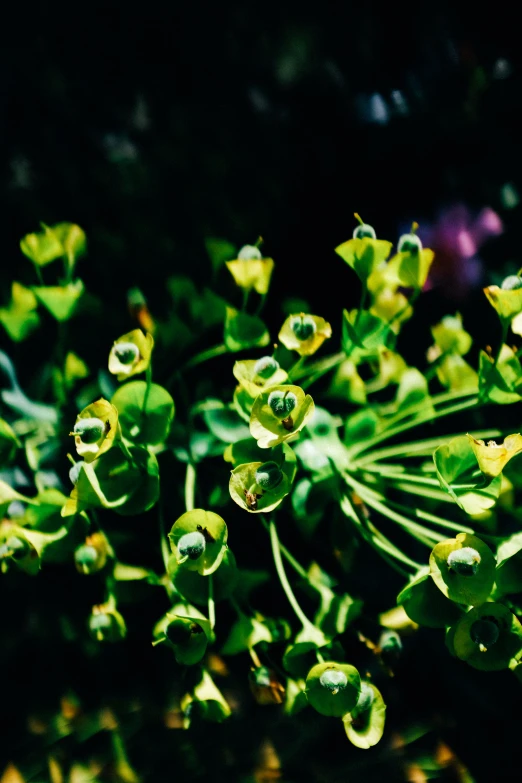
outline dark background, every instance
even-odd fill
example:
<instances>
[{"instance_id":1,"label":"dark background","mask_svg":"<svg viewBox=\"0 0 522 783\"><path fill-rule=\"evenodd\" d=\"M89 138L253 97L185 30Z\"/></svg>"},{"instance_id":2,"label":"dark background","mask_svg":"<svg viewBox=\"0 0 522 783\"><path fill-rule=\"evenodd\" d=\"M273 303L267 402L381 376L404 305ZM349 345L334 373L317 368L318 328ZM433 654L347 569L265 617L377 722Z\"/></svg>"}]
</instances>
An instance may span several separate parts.
<instances>
[{"instance_id":1,"label":"dark background","mask_svg":"<svg viewBox=\"0 0 522 783\"><path fill-rule=\"evenodd\" d=\"M43 222L74 221L86 229L90 253L78 269L90 292L104 301L103 320L109 335L127 329L125 291L139 285L154 311L165 316L170 302L163 283L170 274L190 274L199 286L210 282L210 266L204 245L205 236L225 237L239 245L265 237L264 252L276 260L272 297L265 312L273 331L280 325L282 296L306 296L312 308L338 326L341 307L355 305L359 292L353 276L332 250L352 234L354 210L375 226L380 236L394 240L413 219L429 224L452 203L465 203L473 213L488 205L500 214L506 232L481 250L485 277L519 265L519 206L511 207L501 193L506 183L521 187L522 84L519 25L501 5L483 10L452 3L419 3L414 9L370 3L226 3L54 6L11 7L3 31L0 107L2 248L0 290L4 305L12 278L32 284L32 268L18 251L18 240ZM270 736L284 757L285 781L344 781L347 771L373 781L405 779L400 755L381 750L363 763L328 724L308 714L292 723L251 706L247 722L200 727L189 741L183 732L166 732L153 706L132 742L133 761L153 780L171 780L177 768L182 779L223 780L248 772L260 735ZM480 781L508 780L517 748L520 696L510 674L479 674L449 660L439 634L423 630L408 648L395 684L388 692L390 714L401 732L413 716L435 727ZM92 659L57 644L52 622L37 651L14 639L7 645L9 698L18 707L2 714L5 757L26 758L41 751L35 738L22 741L29 708L51 709L58 685L79 692L86 711L111 691L116 703L132 696L154 706L163 701L169 675L167 657L162 668L141 643L150 630L146 598L139 611L128 608L128 626L143 627L124 649L114 647ZM405 329L405 351L422 356L434 318L459 306L480 346L497 324L479 288L469 288L457 303L437 288L427 293L415 328ZM8 626L16 629L21 604L34 620L41 615L31 586L23 576L9 584L17 593L17 604L4 603ZM63 572L48 576L39 599L41 613L63 602ZM96 333L76 329L80 355L97 363L99 350ZM224 271L216 283L221 294L232 299L236 295ZM239 762L232 772L226 767L226 747ZM38 349L51 337L44 332L33 338ZM426 753L432 753L435 740L427 739ZM85 588L75 581L74 597ZM22 349L8 345L16 359Z\"/></svg>"}]
</instances>

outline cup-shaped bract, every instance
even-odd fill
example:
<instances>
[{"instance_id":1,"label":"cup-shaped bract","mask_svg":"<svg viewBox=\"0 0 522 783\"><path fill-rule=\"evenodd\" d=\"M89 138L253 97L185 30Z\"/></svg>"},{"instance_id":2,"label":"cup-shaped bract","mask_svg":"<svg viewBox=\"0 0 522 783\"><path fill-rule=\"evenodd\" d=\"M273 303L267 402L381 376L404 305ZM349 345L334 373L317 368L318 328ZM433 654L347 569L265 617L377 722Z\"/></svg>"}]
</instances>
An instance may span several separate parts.
<instances>
[{"instance_id":1,"label":"cup-shaped bract","mask_svg":"<svg viewBox=\"0 0 522 783\"><path fill-rule=\"evenodd\" d=\"M99 457L111 448L116 439L120 437L120 429L118 421L118 412L114 405L102 398L89 405L78 414L73 431L77 453L87 462L91 462Z\"/></svg>"},{"instance_id":2,"label":"cup-shaped bract","mask_svg":"<svg viewBox=\"0 0 522 783\"><path fill-rule=\"evenodd\" d=\"M430 573L437 587L451 600L464 605L475 606L484 602L488 599L494 584L496 563L494 554L484 542L475 536L461 533L454 539L449 539L436 544L430 556Z\"/></svg>"},{"instance_id":3,"label":"cup-shaped bract","mask_svg":"<svg viewBox=\"0 0 522 783\"><path fill-rule=\"evenodd\" d=\"M93 637L101 642L115 642L124 638L126 634L126 625L123 617L116 609L112 601L105 604L93 606L92 611L88 623L89 629Z\"/></svg>"},{"instance_id":4,"label":"cup-shaped bract","mask_svg":"<svg viewBox=\"0 0 522 783\"><path fill-rule=\"evenodd\" d=\"M517 288L505 289L495 285L491 285L484 288L483 290L488 300L495 310L502 321L508 321L517 315L522 311L522 288Z\"/></svg>"},{"instance_id":5,"label":"cup-shaped bract","mask_svg":"<svg viewBox=\"0 0 522 783\"><path fill-rule=\"evenodd\" d=\"M498 444L493 440L486 442L476 439L468 434L470 444L477 459L480 470L487 477L491 479L499 475L510 460L522 451L522 435L518 434L508 435L502 443Z\"/></svg>"},{"instance_id":6,"label":"cup-shaped bract","mask_svg":"<svg viewBox=\"0 0 522 783\"><path fill-rule=\"evenodd\" d=\"M281 467L273 461L263 462L252 462L237 466L231 473L229 488L232 499L241 507L251 513L267 512L276 508L290 491L292 478L295 468L295 463L289 464L283 462Z\"/></svg>"},{"instance_id":7,"label":"cup-shaped bract","mask_svg":"<svg viewBox=\"0 0 522 783\"><path fill-rule=\"evenodd\" d=\"M350 665L328 661L316 665L310 670L306 678L306 694L309 702L316 711L325 716L340 717L353 710L357 703L361 688L360 675L356 668Z\"/></svg>"},{"instance_id":8,"label":"cup-shaped bract","mask_svg":"<svg viewBox=\"0 0 522 783\"><path fill-rule=\"evenodd\" d=\"M304 392L300 387L292 385L279 385L266 388L259 394L254 403L250 419L250 434L257 440L259 448L270 448L294 437L308 422L314 411L314 403L312 397Z\"/></svg>"},{"instance_id":9,"label":"cup-shaped bract","mask_svg":"<svg viewBox=\"0 0 522 783\"><path fill-rule=\"evenodd\" d=\"M133 376L143 372L149 367L154 341L150 333L144 334L140 329L136 329L123 335L114 342L109 355L108 366L109 372L117 376L118 381L122 381Z\"/></svg>"},{"instance_id":10,"label":"cup-shaped bract","mask_svg":"<svg viewBox=\"0 0 522 783\"><path fill-rule=\"evenodd\" d=\"M370 276L388 257L392 248L392 243L387 241L365 237L361 238L357 237L349 240L336 247L335 251L356 273L364 285Z\"/></svg>"},{"instance_id":11,"label":"cup-shaped bract","mask_svg":"<svg viewBox=\"0 0 522 783\"><path fill-rule=\"evenodd\" d=\"M318 350L325 340L331 337L332 332L330 324L321 317L304 313L289 315L282 326L278 336L281 343L289 350L294 350L301 356L308 356L313 354Z\"/></svg>"},{"instance_id":12,"label":"cup-shaped bract","mask_svg":"<svg viewBox=\"0 0 522 783\"><path fill-rule=\"evenodd\" d=\"M279 365L277 361L269 356L264 356L257 360L250 360L236 361L233 368L233 372L234 376L242 387L254 398L266 387L284 383L287 379L288 375Z\"/></svg>"},{"instance_id":13,"label":"cup-shaped bract","mask_svg":"<svg viewBox=\"0 0 522 783\"><path fill-rule=\"evenodd\" d=\"M228 531L225 521L218 515L213 512L200 509L194 509L183 514L174 524L168 536L170 541L172 551L176 556L179 564L184 568L195 571L204 576L208 576L218 569L227 548ZM185 537L191 536L195 539L195 534L199 534L198 540L190 541ZM204 540L204 547L198 544ZM193 550L193 557L188 550Z\"/></svg>"},{"instance_id":14,"label":"cup-shaped bract","mask_svg":"<svg viewBox=\"0 0 522 783\"><path fill-rule=\"evenodd\" d=\"M7 571L11 562L15 564L20 569L31 575L36 575L40 568L40 558L39 553L35 546L27 539L22 528L17 528L8 532L6 536L2 535L0 538L0 569L3 573Z\"/></svg>"},{"instance_id":15,"label":"cup-shaped bract","mask_svg":"<svg viewBox=\"0 0 522 783\"><path fill-rule=\"evenodd\" d=\"M270 258L263 258L261 252L258 247L246 245L239 251L237 259L226 262L226 266L232 275L237 286L248 291L254 289L259 295L264 295L268 292L271 278L274 267L274 261Z\"/></svg>"},{"instance_id":16,"label":"cup-shaped bract","mask_svg":"<svg viewBox=\"0 0 522 783\"><path fill-rule=\"evenodd\" d=\"M173 648L176 660L179 664L188 665L192 665L198 663L202 658L206 651L208 639L204 628L195 618L177 615L175 616L167 614L169 622L165 629L165 635L167 640Z\"/></svg>"},{"instance_id":17,"label":"cup-shaped bract","mask_svg":"<svg viewBox=\"0 0 522 783\"><path fill-rule=\"evenodd\" d=\"M441 353L448 353L457 354L463 357L470 350L472 343L472 336L462 328L462 318L459 312L453 316L446 316L438 323L431 328L432 335L436 345L440 350Z\"/></svg>"},{"instance_id":18,"label":"cup-shaped bract","mask_svg":"<svg viewBox=\"0 0 522 783\"><path fill-rule=\"evenodd\" d=\"M505 669L522 656L522 626L513 613L503 604L488 602L472 609L455 625L448 639L451 651L458 657L477 669L488 671Z\"/></svg>"},{"instance_id":19,"label":"cup-shaped bract","mask_svg":"<svg viewBox=\"0 0 522 783\"><path fill-rule=\"evenodd\" d=\"M79 573L88 574L95 573L103 569L107 561L110 551L109 543L106 537L103 533L98 531L87 537L82 545L76 548L74 553L74 557L76 568Z\"/></svg>"},{"instance_id":20,"label":"cup-shaped bract","mask_svg":"<svg viewBox=\"0 0 522 783\"><path fill-rule=\"evenodd\" d=\"M358 701L354 709L349 713L343 716L343 722L347 737L353 745L362 749L368 749L376 745L380 740L384 731L386 706L380 692L372 682L363 681Z\"/></svg>"}]
</instances>

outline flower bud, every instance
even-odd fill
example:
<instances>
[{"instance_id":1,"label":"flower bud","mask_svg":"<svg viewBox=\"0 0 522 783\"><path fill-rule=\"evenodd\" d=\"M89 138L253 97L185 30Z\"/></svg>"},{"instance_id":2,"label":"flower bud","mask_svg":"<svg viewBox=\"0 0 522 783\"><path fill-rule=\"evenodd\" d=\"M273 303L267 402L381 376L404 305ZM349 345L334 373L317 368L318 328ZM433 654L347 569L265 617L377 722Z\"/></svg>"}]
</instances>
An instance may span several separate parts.
<instances>
[{"instance_id":1,"label":"flower bud","mask_svg":"<svg viewBox=\"0 0 522 783\"><path fill-rule=\"evenodd\" d=\"M481 558L477 550L470 547L464 547L454 550L448 555L447 562L448 568L460 576L472 576L476 574Z\"/></svg>"},{"instance_id":2,"label":"flower bud","mask_svg":"<svg viewBox=\"0 0 522 783\"><path fill-rule=\"evenodd\" d=\"M105 426L102 420L98 418L84 418L78 420L75 424L73 434L80 437L81 441L86 444L91 444L95 443L103 437Z\"/></svg>"},{"instance_id":3,"label":"flower bud","mask_svg":"<svg viewBox=\"0 0 522 783\"><path fill-rule=\"evenodd\" d=\"M368 224L362 223L355 228L353 232L353 239L363 239L365 238L376 239L376 234L375 230L372 226Z\"/></svg>"},{"instance_id":4,"label":"flower bud","mask_svg":"<svg viewBox=\"0 0 522 783\"><path fill-rule=\"evenodd\" d=\"M348 682L346 674L342 671L334 669L327 669L320 675L320 683L322 687L330 691L334 695L345 688L347 686Z\"/></svg>"},{"instance_id":5,"label":"flower bud","mask_svg":"<svg viewBox=\"0 0 522 783\"><path fill-rule=\"evenodd\" d=\"M297 396L292 392L275 391L270 393L268 400L268 404L275 416L280 419L286 419L292 412L297 404Z\"/></svg>"},{"instance_id":6,"label":"flower bud","mask_svg":"<svg viewBox=\"0 0 522 783\"><path fill-rule=\"evenodd\" d=\"M470 635L473 641L478 645L480 650L484 653L491 646L497 642L500 634L500 630L498 625L494 618L485 617L474 622L470 629Z\"/></svg>"},{"instance_id":7,"label":"flower bud","mask_svg":"<svg viewBox=\"0 0 522 783\"><path fill-rule=\"evenodd\" d=\"M408 233L401 236L398 243L398 252L403 253L410 253L414 254L419 253L422 249L422 242L416 234L412 233Z\"/></svg>"},{"instance_id":8,"label":"flower bud","mask_svg":"<svg viewBox=\"0 0 522 783\"><path fill-rule=\"evenodd\" d=\"M181 558L184 559L196 560L202 555L206 547L205 535L197 530L193 532L187 533L180 538L177 544L178 551Z\"/></svg>"},{"instance_id":9,"label":"flower bud","mask_svg":"<svg viewBox=\"0 0 522 783\"><path fill-rule=\"evenodd\" d=\"M250 260L254 259L258 260L262 258L262 255L258 247L249 245L244 245L240 250L237 257L241 260Z\"/></svg>"},{"instance_id":10,"label":"flower bud","mask_svg":"<svg viewBox=\"0 0 522 783\"><path fill-rule=\"evenodd\" d=\"M269 461L262 464L255 472L255 479L257 484L263 489L269 491L277 488L283 479L283 472L277 463L273 461Z\"/></svg>"},{"instance_id":11,"label":"flower bud","mask_svg":"<svg viewBox=\"0 0 522 783\"><path fill-rule=\"evenodd\" d=\"M114 352L118 360L121 364L126 366L131 364L139 359L140 354L138 346L130 342L123 342L114 344Z\"/></svg>"},{"instance_id":12,"label":"flower bud","mask_svg":"<svg viewBox=\"0 0 522 783\"><path fill-rule=\"evenodd\" d=\"M368 710L371 706L374 700L375 696L374 690L372 688L367 682L361 682L361 688L357 703L356 708L359 713Z\"/></svg>"},{"instance_id":13,"label":"flower bud","mask_svg":"<svg viewBox=\"0 0 522 783\"><path fill-rule=\"evenodd\" d=\"M75 551L74 556L75 562L80 571L89 572L89 567L93 565L96 562L98 555L96 548L90 545L82 545Z\"/></svg>"},{"instance_id":14,"label":"flower bud","mask_svg":"<svg viewBox=\"0 0 522 783\"><path fill-rule=\"evenodd\" d=\"M316 331L316 324L311 316L301 314L301 315L292 317L290 324L292 330L294 334L299 340L304 341L310 338Z\"/></svg>"},{"instance_id":15,"label":"flower bud","mask_svg":"<svg viewBox=\"0 0 522 783\"><path fill-rule=\"evenodd\" d=\"M105 641L112 642L120 640L124 638L126 634L125 622L121 614L112 606L107 604L93 606L91 615L89 616L88 625L91 634L99 641Z\"/></svg>"},{"instance_id":16,"label":"flower bud","mask_svg":"<svg viewBox=\"0 0 522 783\"><path fill-rule=\"evenodd\" d=\"M517 289L522 288L522 277L518 275L508 275L503 281L501 285L501 290L513 290Z\"/></svg>"},{"instance_id":17,"label":"flower bud","mask_svg":"<svg viewBox=\"0 0 522 783\"><path fill-rule=\"evenodd\" d=\"M69 478L72 484L76 485L84 462L80 460L71 467L69 471Z\"/></svg>"},{"instance_id":18,"label":"flower bud","mask_svg":"<svg viewBox=\"0 0 522 783\"><path fill-rule=\"evenodd\" d=\"M272 357L266 356L259 359L254 366L254 373L258 376L264 380L271 378L274 374L280 367L279 363Z\"/></svg>"}]
</instances>

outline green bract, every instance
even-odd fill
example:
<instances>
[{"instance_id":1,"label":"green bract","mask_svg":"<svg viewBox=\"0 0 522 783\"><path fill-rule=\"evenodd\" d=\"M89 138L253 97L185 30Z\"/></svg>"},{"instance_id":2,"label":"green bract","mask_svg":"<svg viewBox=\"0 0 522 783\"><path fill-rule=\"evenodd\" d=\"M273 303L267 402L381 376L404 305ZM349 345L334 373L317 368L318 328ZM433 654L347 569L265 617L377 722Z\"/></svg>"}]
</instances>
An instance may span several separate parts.
<instances>
[{"instance_id":1,"label":"green bract","mask_svg":"<svg viewBox=\"0 0 522 783\"><path fill-rule=\"evenodd\" d=\"M229 488L232 499L245 510L255 513L271 511L278 506L286 495L290 492L293 476L295 472L295 457L290 461L285 461L280 468L275 462L265 463L257 462L242 464L235 468L231 473ZM269 483L276 482L274 486L266 486L267 481Z\"/></svg>"},{"instance_id":2,"label":"green bract","mask_svg":"<svg viewBox=\"0 0 522 783\"><path fill-rule=\"evenodd\" d=\"M124 436L139 444L157 444L163 442L168 436L175 411L174 401L169 393L163 387L153 383L149 385L144 381L133 381L121 386L112 397L112 403L118 411L121 428Z\"/></svg>"},{"instance_id":3,"label":"green bract","mask_svg":"<svg viewBox=\"0 0 522 783\"><path fill-rule=\"evenodd\" d=\"M102 398L83 409L76 419L74 430L71 434L75 436L75 444L77 452L86 462L91 462L109 450L120 435L120 428L118 420L118 411L112 404Z\"/></svg>"},{"instance_id":4,"label":"green bract","mask_svg":"<svg viewBox=\"0 0 522 783\"><path fill-rule=\"evenodd\" d=\"M301 313L291 315L286 319L279 333L278 337L282 344L290 350L294 350L301 356L308 356L314 354L326 339L330 338L332 333L331 326L322 318L318 316Z\"/></svg>"},{"instance_id":5,"label":"green bract","mask_svg":"<svg viewBox=\"0 0 522 783\"><path fill-rule=\"evenodd\" d=\"M429 568L424 568L401 592L397 598L397 603L402 604L409 618L418 624L433 628L443 628L456 622L461 616L464 610L460 605L448 599L436 586L429 572Z\"/></svg>"},{"instance_id":6,"label":"green bract","mask_svg":"<svg viewBox=\"0 0 522 783\"><path fill-rule=\"evenodd\" d=\"M203 657L206 651L208 640L204 626L197 620L192 617L180 616L167 613L167 623L164 628L164 632L167 640L172 646L174 653L177 662L184 665L192 665L198 663Z\"/></svg>"},{"instance_id":7,"label":"green bract","mask_svg":"<svg viewBox=\"0 0 522 783\"><path fill-rule=\"evenodd\" d=\"M372 273L382 265L388 257L392 248L391 242L366 237L364 238L353 238L335 248L335 252L345 260L348 264L356 273L362 282L365 284Z\"/></svg>"},{"instance_id":8,"label":"green bract","mask_svg":"<svg viewBox=\"0 0 522 783\"><path fill-rule=\"evenodd\" d=\"M519 434L514 434L506 437L502 443L498 444L492 439L486 443L482 440L478 440L469 435L467 435L481 471L487 478L491 479L499 476L506 465L511 459L522 451L522 436Z\"/></svg>"},{"instance_id":9,"label":"green bract","mask_svg":"<svg viewBox=\"0 0 522 783\"><path fill-rule=\"evenodd\" d=\"M258 248L253 246L245 246L239 252L237 260L227 261L226 265L233 277L236 284L241 288L248 290L254 289L258 294L265 295L268 291L272 274L274 267L274 261L270 258L263 258Z\"/></svg>"},{"instance_id":10,"label":"green bract","mask_svg":"<svg viewBox=\"0 0 522 783\"><path fill-rule=\"evenodd\" d=\"M483 290L489 302L495 309L499 317L503 321L508 321L518 314L522 311L522 288L519 287L506 289L493 285L483 288Z\"/></svg>"},{"instance_id":11,"label":"green bract","mask_svg":"<svg viewBox=\"0 0 522 783\"><path fill-rule=\"evenodd\" d=\"M457 657L465 661L477 669L488 671L504 669L511 665L522 656L522 626L513 613L502 604L488 602L470 610L455 626L449 640L450 647Z\"/></svg>"},{"instance_id":12,"label":"green bract","mask_svg":"<svg viewBox=\"0 0 522 783\"><path fill-rule=\"evenodd\" d=\"M376 745L380 740L384 731L386 706L380 692L373 683L362 681L359 699L354 709L348 714L343 717L343 722L347 736L351 743L360 749L367 749Z\"/></svg>"},{"instance_id":13,"label":"green bract","mask_svg":"<svg viewBox=\"0 0 522 783\"><path fill-rule=\"evenodd\" d=\"M314 404L312 398L304 393L300 387L291 385L280 385L269 387L259 394L254 403L250 420L250 432L261 448L269 448L293 437L306 425L314 411Z\"/></svg>"},{"instance_id":14,"label":"green bract","mask_svg":"<svg viewBox=\"0 0 522 783\"><path fill-rule=\"evenodd\" d=\"M435 546L430 556L430 571L435 583L442 593L455 602L467 605L475 605L480 604L487 600L493 587L495 575L495 557L487 545L475 536L467 534L458 534L456 538L441 542Z\"/></svg>"},{"instance_id":15,"label":"green bract","mask_svg":"<svg viewBox=\"0 0 522 783\"><path fill-rule=\"evenodd\" d=\"M109 372L117 376L118 381L122 381L137 374L142 373L149 367L154 341L150 333L144 334L140 329L136 329L123 335L115 341L109 355L108 366Z\"/></svg>"},{"instance_id":16,"label":"green bract","mask_svg":"<svg viewBox=\"0 0 522 783\"><path fill-rule=\"evenodd\" d=\"M306 679L306 694L309 702L316 711L325 716L341 717L352 710L356 706L360 691L361 683L358 671L352 665L329 662L316 664L309 672Z\"/></svg>"},{"instance_id":17,"label":"green bract","mask_svg":"<svg viewBox=\"0 0 522 783\"><path fill-rule=\"evenodd\" d=\"M187 600L202 606L207 606L209 595L209 577L201 576L197 571L189 570L186 564L179 565L176 553L168 559L167 572L176 590ZM212 591L214 600L217 602L228 598L233 594L239 580L239 575L234 556L230 549L226 549L219 567L212 575L213 585Z\"/></svg>"},{"instance_id":18,"label":"green bract","mask_svg":"<svg viewBox=\"0 0 522 783\"><path fill-rule=\"evenodd\" d=\"M257 360L246 360L234 362L233 371L234 376L241 385L254 399L266 386L284 383L288 377L286 372L280 368L278 362L271 357L267 356Z\"/></svg>"},{"instance_id":19,"label":"green bract","mask_svg":"<svg viewBox=\"0 0 522 783\"><path fill-rule=\"evenodd\" d=\"M126 625L123 617L116 609L112 600L106 604L93 606L91 614L88 621L89 630L95 639L100 642L117 642L124 638L126 634Z\"/></svg>"},{"instance_id":20,"label":"green bract","mask_svg":"<svg viewBox=\"0 0 522 783\"><path fill-rule=\"evenodd\" d=\"M226 549L228 533L226 524L222 518L213 512L200 509L195 509L187 512L177 519L169 533L169 537L172 550L177 557L179 563L183 562L183 567L189 570L194 570L204 576L208 576L218 569L224 556ZM197 547L193 550L191 545L197 541L191 538L189 542L186 536L195 533L199 534ZM194 558L188 554L189 550L196 552L201 547L202 552ZM180 549L180 545L185 548L183 553ZM201 545L204 538L205 546Z\"/></svg>"}]
</instances>

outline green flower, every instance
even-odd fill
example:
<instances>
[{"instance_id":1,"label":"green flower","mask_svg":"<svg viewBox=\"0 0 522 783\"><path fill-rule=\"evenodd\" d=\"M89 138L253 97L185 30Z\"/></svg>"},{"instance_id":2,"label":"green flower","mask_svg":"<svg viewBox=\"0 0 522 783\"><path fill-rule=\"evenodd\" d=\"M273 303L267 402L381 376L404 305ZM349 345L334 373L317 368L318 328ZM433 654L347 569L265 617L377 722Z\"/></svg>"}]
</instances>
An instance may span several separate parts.
<instances>
[{"instance_id":1,"label":"green flower","mask_svg":"<svg viewBox=\"0 0 522 783\"><path fill-rule=\"evenodd\" d=\"M511 459L522 451L522 435L516 434L507 436L501 444L497 444L495 441L491 440L486 443L482 440L477 440L468 434L468 438L479 465L481 472L490 479L500 475L505 466Z\"/></svg>"},{"instance_id":2,"label":"green flower","mask_svg":"<svg viewBox=\"0 0 522 783\"><path fill-rule=\"evenodd\" d=\"M260 448L269 448L292 438L306 425L314 411L314 404L312 398L303 391L300 387L291 385L280 385L269 387L259 394L254 403L250 419L250 432L257 441Z\"/></svg>"},{"instance_id":3,"label":"green flower","mask_svg":"<svg viewBox=\"0 0 522 783\"><path fill-rule=\"evenodd\" d=\"M91 462L109 450L113 444L121 435L118 419L118 410L105 399L101 399L84 408L78 416L73 430L70 434L74 436L76 449L79 456L83 457L86 462Z\"/></svg>"},{"instance_id":4,"label":"green flower","mask_svg":"<svg viewBox=\"0 0 522 783\"><path fill-rule=\"evenodd\" d=\"M483 290L489 302L493 306L501 320L510 320L515 316L522 312L522 288L518 287L505 289L495 285L491 285L484 288Z\"/></svg>"},{"instance_id":5,"label":"green flower","mask_svg":"<svg viewBox=\"0 0 522 783\"><path fill-rule=\"evenodd\" d=\"M213 512L200 509L194 509L183 514L174 524L169 534L171 549L177 557L178 564L189 570L193 570L204 576L208 576L217 570L226 552L228 533L226 524L222 518Z\"/></svg>"},{"instance_id":6,"label":"green flower","mask_svg":"<svg viewBox=\"0 0 522 783\"><path fill-rule=\"evenodd\" d=\"M110 546L108 541L104 534L100 532L96 532L86 538L84 543L75 550L74 557L76 567L79 573L90 574L97 572L103 569L111 552Z\"/></svg>"},{"instance_id":7,"label":"green flower","mask_svg":"<svg viewBox=\"0 0 522 783\"><path fill-rule=\"evenodd\" d=\"M122 381L135 375L143 372L149 367L154 341L152 335L148 332L145 336L140 329L135 329L117 339L114 343L109 355L108 368L111 373L117 376L118 381Z\"/></svg>"},{"instance_id":8,"label":"green flower","mask_svg":"<svg viewBox=\"0 0 522 783\"><path fill-rule=\"evenodd\" d=\"M464 610L460 605L448 599L436 586L427 567L416 575L397 597L397 603L402 605L408 617L416 623L432 628L443 628L456 622L461 616ZM464 550L454 550L459 553Z\"/></svg>"},{"instance_id":9,"label":"green flower","mask_svg":"<svg viewBox=\"0 0 522 783\"><path fill-rule=\"evenodd\" d=\"M318 316L301 313L291 315L286 319L278 335L280 341L287 349L296 351L301 356L309 356L316 352L326 339L330 338L332 333L331 326L322 318Z\"/></svg>"},{"instance_id":10,"label":"green flower","mask_svg":"<svg viewBox=\"0 0 522 783\"><path fill-rule=\"evenodd\" d=\"M226 265L233 277L236 284L241 288L248 291L254 289L259 295L265 295L268 291L270 284L271 277L274 267L274 261L270 258L263 258L261 253L258 247L246 245L239 251L237 259L231 261L227 261Z\"/></svg>"},{"instance_id":11,"label":"green flower","mask_svg":"<svg viewBox=\"0 0 522 783\"><path fill-rule=\"evenodd\" d=\"M126 627L124 619L120 613L116 610L114 600L109 600L106 604L96 605L92 607L92 612L89 618L88 624L90 632L94 638L101 642L114 642L123 639L126 635Z\"/></svg>"},{"instance_id":12,"label":"green flower","mask_svg":"<svg viewBox=\"0 0 522 783\"><path fill-rule=\"evenodd\" d=\"M314 666L309 672L306 679L306 694L309 702L316 711L325 716L341 717L352 710L356 705L359 697L361 686L360 677L356 668L347 664L341 664L328 661Z\"/></svg>"},{"instance_id":13,"label":"green flower","mask_svg":"<svg viewBox=\"0 0 522 783\"><path fill-rule=\"evenodd\" d=\"M239 465L231 473L229 488L232 499L242 508L252 513L267 512L276 508L290 491L295 468L295 456L292 462L283 462L281 467L273 461L265 462L253 462Z\"/></svg>"},{"instance_id":14,"label":"green flower","mask_svg":"<svg viewBox=\"0 0 522 783\"><path fill-rule=\"evenodd\" d=\"M487 602L472 609L452 628L448 638L448 643L452 652L459 658L465 661L475 668L486 671L499 670L507 668L522 655L522 627L516 617L503 604Z\"/></svg>"},{"instance_id":15,"label":"green flower","mask_svg":"<svg viewBox=\"0 0 522 783\"><path fill-rule=\"evenodd\" d=\"M495 575L495 557L487 545L475 536L461 533L454 539L449 539L438 544L434 548L430 556L430 572L437 587L451 600L461 604L472 605L480 604L487 600L493 587Z\"/></svg>"},{"instance_id":16,"label":"green flower","mask_svg":"<svg viewBox=\"0 0 522 783\"><path fill-rule=\"evenodd\" d=\"M276 360L269 356L265 356L258 360L250 360L236 361L233 368L233 372L234 376L242 387L255 399L260 392L268 385L283 384L287 379L287 373L281 368Z\"/></svg>"},{"instance_id":17,"label":"green flower","mask_svg":"<svg viewBox=\"0 0 522 783\"><path fill-rule=\"evenodd\" d=\"M207 625L203 620L202 622L192 617L174 615L167 613L166 617L168 621L164 629L165 638L173 649L176 660L179 664L186 665L192 665L198 663L203 657L207 648L208 640L204 625Z\"/></svg>"}]
</instances>

